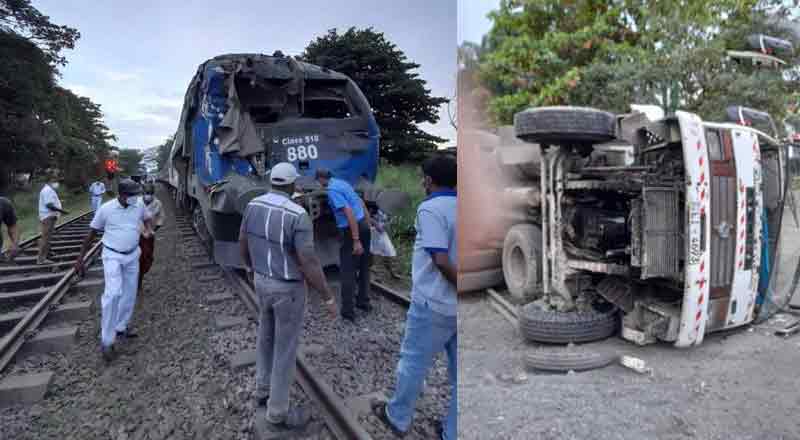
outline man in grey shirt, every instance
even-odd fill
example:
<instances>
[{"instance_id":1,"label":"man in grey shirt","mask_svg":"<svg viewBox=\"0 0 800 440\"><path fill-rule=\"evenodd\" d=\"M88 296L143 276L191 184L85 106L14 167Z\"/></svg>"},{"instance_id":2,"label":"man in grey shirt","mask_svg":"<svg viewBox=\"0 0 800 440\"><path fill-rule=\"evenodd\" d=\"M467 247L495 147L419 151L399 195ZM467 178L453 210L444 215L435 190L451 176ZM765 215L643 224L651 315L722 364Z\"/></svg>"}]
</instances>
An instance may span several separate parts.
<instances>
[{"instance_id":1,"label":"man in grey shirt","mask_svg":"<svg viewBox=\"0 0 800 440\"><path fill-rule=\"evenodd\" d=\"M291 163L278 163L270 171L271 192L252 200L246 208L241 225L239 241L241 256L248 271L254 272L254 282L259 304L259 326L257 338L256 379L258 405L267 407L266 417L268 426L274 431L299 430L306 426L310 417L308 409L289 406L289 391L294 379L297 347L303 327L303 317L306 299L306 282L319 293L332 319L336 319L338 313L333 294L325 279L320 262L315 252L312 222L305 209L291 200L290 195L294 193L294 182L299 175Z\"/></svg>"}]
</instances>

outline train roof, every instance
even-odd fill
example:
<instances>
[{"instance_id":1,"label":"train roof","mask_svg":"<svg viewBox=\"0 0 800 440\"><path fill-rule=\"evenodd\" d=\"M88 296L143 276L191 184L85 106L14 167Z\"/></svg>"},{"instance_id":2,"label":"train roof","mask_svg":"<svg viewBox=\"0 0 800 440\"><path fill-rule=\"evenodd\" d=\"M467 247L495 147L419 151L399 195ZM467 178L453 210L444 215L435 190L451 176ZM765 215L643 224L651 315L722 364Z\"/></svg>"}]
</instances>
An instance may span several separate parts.
<instances>
[{"instance_id":1,"label":"train roof","mask_svg":"<svg viewBox=\"0 0 800 440\"><path fill-rule=\"evenodd\" d=\"M226 70L226 73L231 72L239 66L250 67L255 75L264 78L289 79L293 68L298 68L303 73L305 79L331 80L350 81L349 77L341 73L316 65L300 61L293 57L285 56L277 52L272 55L254 53L228 54L219 55L209 59L198 68L198 75L204 70L204 66L218 66Z\"/></svg>"},{"instance_id":2,"label":"train roof","mask_svg":"<svg viewBox=\"0 0 800 440\"><path fill-rule=\"evenodd\" d=\"M182 155L187 156L189 152L184 144L184 131L192 110L198 107L197 96L198 88L207 87L206 77L221 75L227 79L244 77L254 82L269 83L294 92L306 81L331 81L348 83L348 87L358 89L349 77L341 73L319 66L301 61L293 57L283 55L278 51L271 55L256 53L222 54L209 59L199 66L196 73L192 79L185 95L183 108L170 157L174 159Z\"/></svg>"}]
</instances>

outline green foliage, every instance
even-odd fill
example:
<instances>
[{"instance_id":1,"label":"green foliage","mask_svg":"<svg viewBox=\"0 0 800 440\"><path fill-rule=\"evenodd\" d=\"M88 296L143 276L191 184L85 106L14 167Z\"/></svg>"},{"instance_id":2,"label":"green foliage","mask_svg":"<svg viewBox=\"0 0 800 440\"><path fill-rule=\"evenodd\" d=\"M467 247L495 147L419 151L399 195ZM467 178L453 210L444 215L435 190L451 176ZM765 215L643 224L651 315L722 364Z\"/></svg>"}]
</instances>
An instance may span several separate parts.
<instances>
[{"instance_id":1,"label":"green foliage","mask_svg":"<svg viewBox=\"0 0 800 440\"><path fill-rule=\"evenodd\" d=\"M7 185L10 170L25 168L32 170L35 164L43 164L47 162L47 142L45 128L41 121L48 105L48 101L54 86L54 70L47 62L44 52L24 38L15 34L0 30L0 190Z\"/></svg>"},{"instance_id":2,"label":"green foliage","mask_svg":"<svg viewBox=\"0 0 800 440\"><path fill-rule=\"evenodd\" d=\"M463 42L458 48L458 74L457 78L458 90L458 112L459 124L462 129L486 125L489 119L486 112L490 95L489 89L492 86L482 86L480 75L480 66L486 52L486 38L481 45L470 42Z\"/></svg>"},{"instance_id":3,"label":"green foliage","mask_svg":"<svg viewBox=\"0 0 800 440\"><path fill-rule=\"evenodd\" d=\"M381 155L394 163L419 159L426 152L436 148L436 143L447 141L418 129L417 124L424 122L436 123L439 119L438 110L441 105L449 102L446 98L430 96L431 90L426 88L426 81L413 71L418 68L419 64L409 61L403 52L385 38L384 34L369 28L361 30L351 28L341 34L335 29L311 42L302 54L301 59L347 75L357 84L369 101L381 131Z\"/></svg>"},{"instance_id":4,"label":"green foliage","mask_svg":"<svg viewBox=\"0 0 800 440\"><path fill-rule=\"evenodd\" d=\"M417 206L421 203L425 196L421 183L421 172L419 166L405 164L403 165L382 165L379 169L376 183L379 187L403 191L411 195L411 203L409 207L391 218L389 229L390 237L397 250L396 266L400 268L400 273L410 274L411 254L413 250L414 234L414 226Z\"/></svg>"},{"instance_id":5,"label":"green foliage","mask_svg":"<svg viewBox=\"0 0 800 440\"><path fill-rule=\"evenodd\" d=\"M744 50L746 36L754 32L789 39L796 38L785 29L786 9L779 0L575 0L571 1L541 0L514 1L502 0L499 9L491 14L493 26L485 41L480 67L480 82L492 92L488 108L494 123L510 124L515 113L529 106L552 105L586 105L619 112L628 111L631 103L662 105L669 112L679 108L699 113L703 118L720 119L727 105L743 105L770 112L777 121L786 117L800 83L797 68L780 71L757 68L730 60L726 50ZM798 64L798 54L785 59L792 67Z\"/></svg>"},{"instance_id":6,"label":"green foliage","mask_svg":"<svg viewBox=\"0 0 800 440\"><path fill-rule=\"evenodd\" d=\"M174 141L174 136L170 136L166 141L158 146L158 153L156 157L157 167L158 170L163 170L166 165L168 161L169 157Z\"/></svg>"},{"instance_id":7,"label":"green foliage","mask_svg":"<svg viewBox=\"0 0 800 440\"><path fill-rule=\"evenodd\" d=\"M9 195L16 212L18 219L17 225L20 230L21 241L27 239L39 233L38 204L39 193L43 185L43 182L39 182L32 185L31 190L22 191L18 191ZM57 190L63 208L69 212L69 215L60 217L59 223L68 221L86 212L90 209L89 198L85 188L77 188L71 191L63 186Z\"/></svg>"},{"instance_id":8,"label":"green foliage","mask_svg":"<svg viewBox=\"0 0 800 440\"><path fill-rule=\"evenodd\" d=\"M75 29L51 23L48 18L31 5L29 0L0 0L0 191L7 189L11 172L29 172L35 175L38 171L52 167L61 169L69 186L84 186L88 180L101 172L101 162L110 148L109 142L115 139L102 121L103 116L100 107L88 98L78 96L56 84L57 73L56 66L66 64L60 53L63 49L73 48L79 34Z\"/></svg>"},{"instance_id":9,"label":"green foliage","mask_svg":"<svg viewBox=\"0 0 800 440\"><path fill-rule=\"evenodd\" d=\"M51 23L49 17L43 14L31 4L30 0L0 0L0 30L15 34L22 37L41 48L49 63L64 65L67 61L59 53L64 49L74 49L75 42L80 38L80 34L76 29Z\"/></svg>"},{"instance_id":10,"label":"green foliage","mask_svg":"<svg viewBox=\"0 0 800 440\"><path fill-rule=\"evenodd\" d=\"M145 171L143 165L141 162L144 155L140 150L134 149L121 149L119 152L119 157L118 161L121 175L128 176L141 174Z\"/></svg>"}]
</instances>

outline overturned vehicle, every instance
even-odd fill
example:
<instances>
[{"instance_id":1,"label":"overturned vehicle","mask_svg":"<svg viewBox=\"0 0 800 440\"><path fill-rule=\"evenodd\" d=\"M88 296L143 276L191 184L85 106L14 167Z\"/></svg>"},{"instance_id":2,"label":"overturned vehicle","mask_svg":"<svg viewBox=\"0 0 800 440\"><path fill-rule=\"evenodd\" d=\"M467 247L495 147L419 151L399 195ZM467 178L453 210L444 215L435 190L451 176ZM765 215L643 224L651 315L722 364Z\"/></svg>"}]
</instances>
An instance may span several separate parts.
<instances>
[{"instance_id":1,"label":"overturned vehicle","mask_svg":"<svg viewBox=\"0 0 800 440\"><path fill-rule=\"evenodd\" d=\"M243 212L248 202L269 190L269 170L273 165L285 161L295 165L302 177L298 179L295 200L305 206L314 221L317 250L324 265L338 265L337 231L323 191L313 178L316 169L324 167L340 178L374 196L374 187L379 159L379 129L367 100L355 83L345 75L277 53L271 56L256 54L234 54L218 56L202 64L189 85L170 157L166 175L179 206L191 213L194 226L219 264L241 267L237 241ZM378 203L380 197L369 197L369 203Z\"/></svg>"},{"instance_id":2,"label":"overturned vehicle","mask_svg":"<svg viewBox=\"0 0 800 440\"><path fill-rule=\"evenodd\" d=\"M732 123L710 123L691 113L680 111L666 117L641 112L619 115L593 109L573 107L545 107L526 110L515 115L514 128L517 138L540 145L541 159L537 180L531 179L519 188L506 188L507 192L523 194L528 207L524 219L518 219L506 234L502 254L504 281L513 295L534 300L520 310L520 329L528 339L550 343L587 342L620 333L623 338L642 345L662 340L683 348L701 343L706 333L742 326L753 321L769 281L780 235L787 185L786 148L769 130L754 128L760 120L775 128L768 115L740 107L728 109Z\"/></svg>"}]
</instances>

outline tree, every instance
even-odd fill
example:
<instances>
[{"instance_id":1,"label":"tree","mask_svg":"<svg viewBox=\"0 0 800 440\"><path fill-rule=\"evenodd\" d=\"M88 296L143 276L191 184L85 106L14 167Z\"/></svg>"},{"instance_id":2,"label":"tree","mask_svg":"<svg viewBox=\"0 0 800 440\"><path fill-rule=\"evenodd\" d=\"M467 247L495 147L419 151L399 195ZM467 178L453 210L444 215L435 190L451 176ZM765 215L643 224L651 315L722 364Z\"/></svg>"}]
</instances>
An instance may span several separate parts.
<instances>
[{"instance_id":1,"label":"tree","mask_svg":"<svg viewBox=\"0 0 800 440\"><path fill-rule=\"evenodd\" d=\"M447 140L419 130L417 124L425 122L436 123L439 119L438 108L449 101L442 97L433 97L424 80L415 71L420 65L408 60L405 54L385 38L384 34L369 28L361 30L351 28L341 35L335 28L310 43L300 58L304 61L334 70L347 75L359 86L371 105L381 132L382 156L393 162L419 159L426 151L434 150L437 144Z\"/></svg>"},{"instance_id":2,"label":"tree","mask_svg":"<svg viewBox=\"0 0 800 440\"><path fill-rule=\"evenodd\" d=\"M59 53L64 49L74 49L75 42L80 38L80 33L75 29L70 27L51 23L49 17L44 15L30 3L30 0L0 0L0 30L16 34L35 44L42 49L50 63L65 65L67 60Z\"/></svg>"},{"instance_id":3,"label":"tree","mask_svg":"<svg viewBox=\"0 0 800 440\"><path fill-rule=\"evenodd\" d=\"M54 85L54 71L43 51L26 39L16 34L0 30L0 191L8 185L11 172L17 170L32 172L38 166L46 165L48 158L45 114Z\"/></svg>"},{"instance_id":4,"label":"tree","mask_svg":"<svg viewBox=\"0 0 800 440\"><path fill-rule=\"evenodd\" d=\"M174 141L174 135L169 137L166 141L158 146L158 152L156 158L157 166L158 170L163 170L168 162L169 157Z\"/></svg>"},{"instance_id":5,"label":"tree","mask_svg":"<svg viewBox=\"0 0 800 440\"><path fill-rule=\"evenodd\" d=\"M742 48L748 33L759 32L786 37L787 31L779 29L786 12L779 0L702 0L658 1L632 0L580 1L532 0L523 2L503 0L498 11L492 13L493 27L488 36L481 66L481 82L493 94L488 110L496 123L510 123L515 113L529 106L554 105L588 105L618 112L627 111L630 103L657 104L670 111L680 108L697 112L705 118L720 119L727 105L741 104L769 111L779 120L785 115L791 90L797 90L797 70L790 70L781 75L774 72L755 72L753 68L730 61L725 51Z\"/></svg>"},{"instance_id":6,"label":"tree","mask_svg":"<svg viewBox=\"0 0 800 440\"><path fill-rule=\"evenodd\" d=\"M480 72L480 64L484 58L486 38L481 45L471 42L464 42L458 48L458 74L457 78L458 96L458 116L461 128L468 128L485 127L490 120L486 112L491 92L481 83Z\"/></svg>"},{"instance_id":7,"label":"tree","mask_svg":"<svg viewBox=\"0 0 800 440\"><path fill-rule=\"evenodd\" d=\"M140 150L134 149L121 149L119 152L119 166L121 174L129 176L132 175L137 175L142 173L142 163L143 155Z\"/></svg>"},{"instance_id":8,"label":"tree","mask_svg":"<svg viewBox=\"0 0 800 440\"><path fill-rule=\"evenodd\" d=\"M102 172L101 162L110 148L110 142L115 140L103 122L103 115L100 107L88 98L79 96L57 85L57 66L66 64L66 59L59 55L63 49L73 48L80 34L75 29L54 24L26 0L0 0L0 191L4 191L8 185L10 175L15 171L34 172L52 167L62 169L68 186L84 186L88 180Z\"/></svg>"}]
</instances>

